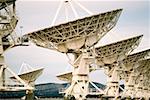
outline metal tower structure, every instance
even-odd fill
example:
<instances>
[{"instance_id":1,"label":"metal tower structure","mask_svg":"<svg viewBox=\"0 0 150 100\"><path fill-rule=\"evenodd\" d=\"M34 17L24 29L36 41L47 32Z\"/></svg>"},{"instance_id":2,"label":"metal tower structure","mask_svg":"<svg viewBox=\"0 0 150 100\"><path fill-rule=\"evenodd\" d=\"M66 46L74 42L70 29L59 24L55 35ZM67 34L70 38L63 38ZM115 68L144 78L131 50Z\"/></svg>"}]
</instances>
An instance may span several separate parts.
<instances>
[{"instance_id":1,"label":"metal tower structure","mask_svg":"<svg viewBox=\"0 0 150 100\"><path fill-rule=\"evenodd\" d=\"M24 63L23 63L18 74L19 77L26 83L30 86L34 88L35 88L35 82L38 77L42 74L44 68L40 68L36 69L31 67L31 66ZM32 90L30 89L31 90L26 90L26 96L25 96L24 95L23 100L24 98L25 97L25 99L26 100L33 100L36 96L34 94L33 88ZM13 76L9 78L16 82L18 82L18 80Z\"/></svg>"},{"instance_id":2,"label":"metal tower structure","mask_svg":"<svg viewBox=\"0 0 150 100\"><path fill-rule=\"evenodd\" d=\"M41 73L43 69L35 70L31 72L25 73L18 75L11 70L6 64L4 60L4 58L3 53L7 50L11 48L20 43L14 31L18 21L18 19L15 13L16 12L15 5L16 0L0 0L0 91L14 91L27 90L27 94L31 94L28 91L33 91L34 89L33 85L31 85L31 82L35 81L35 80ZM15 82L12 80L15 79ZM14 77L10 77L10 75L12 76ZM28 78L30 77L31 79Z\"/></svg>"},{"instance_id":3,"label":"metal tower structure","mask_svg":"<svg viewBox=\"0 0 150 100\"><path fill-rule=\"evenodd\" d=\"M148 98L149 89L149 85L150 81L148 77L150 76L149 71L149 59L144 59L144 58L150 50L131 55L131 52L136 48L137 48L140 42L143 35L137 36L120 41L110 44L98 47L95 46L103 36L107 33L115 26L122 11L122 9L119 9L100 14L92 15L92 13L78 3L80 7L90 14L89 17L82 18L57 25L54 25L59 12L61 8L62 2L58 8L51 27L32 32L27 34L22 37L24 39L28 39L34 43L38 46L49 49L58 51L59 52L67 54L74 54L74 61L69 63L73 66L73 71L61 74L57 76L60 80L69 82L70 86L66 90L62 91L65 95L65 99L66 98L70 100L73 96L77 100L85 100L87 95L92 94L100 95L104 98L108 98L117 99L121 97L121 99L125 97L135 98L139 98L139 96L144 98ZM108 76L106 88L104 91L100 89L93 83L89 77L91 71L96 70L100 68L104 69L106 75ZM71 6L71 8L77 19L78 15L70 1L65 1L66 5L68 2ZM89 84L96 88L98 92L93 92L89 91ZM125 80L125 86L124 90L119 84L120 80ZM68 18L68 13L66 9L66 21ZM120 92L119 89L123 90L123 92ZM143 91L144 95L140 95Z\"/></svg>"},{"instance_id":4,"label":"metal tower structure","mask_svg":"<svg viewBox=\"0 0 150 100\"><path fill-rule=\"evenodd\" d=\"M118 9L112 11L95 15L92 15L92 16L79 19L62 24L54 26L30 33L24 36L23 38L27 37L38 46L51 49L56 50L63 53L70 53L74 55L74 62L72 62L72 65L74 69L72 73L71 83L70 87L66 90L64 91L66 97L70 96L70 95L75 97L76 99L81 100L85 99L88 94L89 94L89 90L88 87L90 82L89 75L90 71L89 70L90 64L94 63L94 55L91 55L91 52L88 51L92 48L93 48L96 43L108 32L115 26L118 19L122 10L123 9ZM98 90L102 93L101 89Z\"/></svg>"},{"instance_id":5,"label":"metal tower structure","mask_svg":"<svg viewBox=\"0 0 150 100\"><path fill-rule=\"evenodd\" d=\"M147 98L148 96L148 92L149 94L148 89L150 88L146 86L148 86L149 79L146 79L147 78L149 77L146 77L144 76L149 74L145 73L149 71L148 65L146 64L149 64L149 60L145 60L145 59L149 59L150 57L150 49L147 50L143 51L130 55L126 56L128 57L126 58L122 61L122 65L121 66L125 69L121 71L122 75L121 74L121 79L125 80L125 88L122 94L122 97L127 98L127 97L130 98L137 98L136 94L137 96L137 93L139 98L139 96L142 97ZM138 79L139 82L138 83L144 82L146 85L144 86L140 84L137 88L136 83ZM137 91L137 89L143 89L142 94L143 95L140 95L136 92L138 92L141 90ZM144 75L141 80L140 76L141 76ZM140 65L143 64L142 66ZM140 85L141 87L139 87ZM142 60L144 61L141 61ZM144 78L145 77L145 79Z\"/></svg>"},{"instance_id":6,"label":"metal tower structure","mask_svg":"<svg viewBox=\"0 0 150 100\"><path fill-rule=\"evenodd\" d=\"M95 48L96 62L96 64L105 70L105 74L108 76L107 83L107 88L105 89L105 93L103 97L108 97L110 98L119 97L119 87L120 75L119 70L123 70L121 66L120 65L123 59L125 59L127 55L129 55L139 44L142 37L142 35L138 36L127 39L114 43L100 47Z\"/></svg>"},{"instance_id":7,"label":"metal tower structure","mask_svg":"<svg viewBox=\"0 0 150 100\"><path fill-rule=\"evenodd\" d=\"M149 99L150 97L149 90L146 89L149 89L149 82L150 84L149 79L149 73L150 69L149 67L150 63L150 59L147 59L139 61L137 64L135 64L133 71L130 76L129 81L131 82L132 80L133 84L131 85L134 85L134 93L135 91L134 95L134 98L143 99Z\"/></svg>"},{"instance_id":8,"label":"metal tower structure","mask_svg":"<svg viewBox=\"0 0 150 100\"><path fill-rule=\"evenodd\" d=\"M18 20L15 14L15 0L1 0L0 3L0 45L1 43L0 48L0 59L1 57L0 62L0 90L3 91L8 90L8 91L12 90L21 89L21 90L26 88L30 88L31 90L31 87L28 87L26 83L18 76L9 68L6 65L4 61L3 52L4 52L8 49L15 44L15 41L13 37L12 38L12 33L13 33L16 26ZM6 70L16 77L16 79L22 83L25 87L21 88L23 87L8 87L8 85L6 85L6 76L5 74Z\"/></svg>"}]
</instances>

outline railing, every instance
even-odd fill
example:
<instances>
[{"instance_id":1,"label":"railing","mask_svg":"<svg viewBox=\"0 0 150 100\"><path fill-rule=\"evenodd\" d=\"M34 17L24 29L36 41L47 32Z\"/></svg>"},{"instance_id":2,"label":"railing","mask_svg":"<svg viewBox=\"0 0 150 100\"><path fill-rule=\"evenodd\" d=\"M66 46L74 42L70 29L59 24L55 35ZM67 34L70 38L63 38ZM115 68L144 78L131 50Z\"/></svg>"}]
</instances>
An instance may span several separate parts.
<instances>
[{"instance_id":1,"label":"railing","mask_svg":"<svg viewBox=\"0 0 150 100\"><path fill-rule=\"evenodd\" d=\"M10 80L2 80L1 82L0 80L1 86L6 87L22 87L24 86L18 83L19 84L17 84L13 82L10 82Z\"/></svg>"},{"instance_id":2,"label":"railing","mask_svg":"<svg viewBox=\"0 0 150 100\"><path fill-rule=\"evenodd\" d=\"M89 90L89 94L92 95L98 95L103 94L101 92L94 88L90 88ZM63 88L59 89L59 92L60 94L65 93L66 88Z\"/></svg>"}]
</instances>

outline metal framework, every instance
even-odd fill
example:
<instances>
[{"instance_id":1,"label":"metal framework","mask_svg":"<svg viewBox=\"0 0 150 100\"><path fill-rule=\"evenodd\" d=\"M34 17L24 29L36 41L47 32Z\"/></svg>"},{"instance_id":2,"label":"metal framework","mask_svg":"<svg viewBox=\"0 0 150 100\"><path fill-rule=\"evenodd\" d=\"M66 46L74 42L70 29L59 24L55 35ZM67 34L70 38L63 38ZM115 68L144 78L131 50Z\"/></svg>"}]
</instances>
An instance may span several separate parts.
<instances>
[{"instance_id":1,"label":"metal framework","mask_svg":"<svg viewBox=\"0 0 150 100\"><path fill-rule=\"evenodd\" d=\"M150 59L144 59L146 60L142 60L137 63L134 67L133 72L131 72L131 75L129 79L129 80L131 84L131 81L134 83L132 84L134 88L133 89L134 91L133 96L134 98L138 98L142 99L143 98L148 99L150 98L150 94L148 93L150 93L149 89L150 87L149 82L150 84L149 75L150 77L149 73L150 69L149 67L150 63ZM132 80L131 79L132 77Z\"/></svg>"},{"instance_id":2,"label":"metal framework","mask_svg":"<svg viewBox=\"0 0 150 100\"><path fill-rule=\"evenodd\" d=\"M1 65L0 68L0 91L13 91L28 90L33 90L34 88L30 86L23 80L10 69L6 66L5 65ZM17 83L13 84L14 83L10 83L6 82L9 80L6 80L6 70L8 72L16 78L16 81L17 79L19 83L20 81L20 84Z\"/></svg>"},{"instance_id":3,"label":"metal framework","mask_svg":"<svg viewBox=\"0 0 150 100\"><path fill-rule=\"evenodd\" d=\"M68 73L64 73L56 76L58 77L57 78L63 81L71 82L72 78L73 77L72 72L66 72Z\"/></svg>"},{"instance_id":4,"label":"metal framework","mask_svg":"<svg viewBox=\"0 0 150 100\"><path fill-rule=\"evenodd\" d=\"M120 14L122 10L123 9L120 9L112 11L105 13L99 14L84 18L62 24L50 27L51 28L46 28L42 30L36 31L28 34L24 36L24 38L27 37L34 42L39 46L46 48L55 49L61 52L67 53L71 52L72 53L73 51L76 52L75 50L83 48L86 46L92 46L100 40L100 38L101 38L115 26ZM92 43L91 41L92 39Z\"/></svg>"},{"instance_id":5,"label":"metal framework","mask_svg":"<svg viewBox=\"0 0 150 100\"><path fill-rule=\"evenodd\" d=\"M99 14L79 19L62 24L50 27L51 28L46 28L42 30L37 31L24 35L23 38L30 38L28 39L32 41L37 45L46 48L53 49L63 53L70 53L74 54L75 58L73 63L72 61L72 65L74 68L72 75L71 83L70 87L65 90L65 97L74 96L76 99L81 100L85 99L88 94L94 94L89 92L89 83L90 83L99 91L98 95L103 94L103 91L101 90L95 85L90 81L89 77L90 69L89 71L89 66L93 63L94 63L95 56L89 54L91 54L92 53L88 52L89 48L93 47L101 38L115 26L118 19L122 10L123 9L117 9L119 10L115 10L108 12ZM64 76L67 81L68 81L68 74L64 74L66 75L60 75L59 78L64 79Z\"/></svg>"},{"instance_id":6,"label":"metal framework","mask_svg":"<svg viewBox=\"0 0 150 100\"><path fill-rule=\"evenodd\" d=\"M22 79L22 80L30 86L34 88L35 88L35 81L42 73L44 68L32 69L34 68L30 69L26 69L28 70L22 73L17 75ZM26 94L28 95L24 96L26 100L32 100L34 97L34 93L33 89L28 89L27 91L26 89ZM13 76L12 76L9 78L16 82L18 82L18 80ZM25 67L26 67L26 63L25 65L22 66Z\"/></svg>"},{"instance_id":7,"label":"metal framework","mask_svg":"<svg viewBox=\"0 0 150 100\"><path fill-rule=\"evenodd\" d=\"M124 40L118 42L103 46L95 48L95 52L94 50L96 57L96 64L102 68L104 68L105 72L108 77L107 84L107 88L105 90L105 94L104 96L116 97L119 96L119 87L120 75L119 70L122 69L120 65L121 61L126 58L127 54L128 55L138 46L143 35L138 36L134 37Z\"/></svg>"},{"instance_id":8,"label":"metal framework","mask_svg":"<svg viewBox=\"0 0 150 100\"><path fill-rule=\"evenodd\" d=\"M84 100L88 94L104 95L101 97L108 98L106 97L116 99L121 96L122 98L125 97L125 98L130 97L130 99L133 97L137 98L141 97L148 98L150 93L149 91L150 83L149 76L150 78L149 70L150 72L149 63L149 59L145 58L149 54L149 50L144 51L134 54L130 55L131 53L139 44L143 35L138 36L127 39L114 43L103 46L98 47L94 47L103 36L108 32L115 26L122 11L122 9L119 9L104 13L94 15L88 10L79 3L75 1L78 6L79 6L92 16L79 19L65 23L53 26L26 34L21 38L28 39L34 43L38 46L58 51L62 53L67 53L65 54L72 53L74 56L74 61L70 63L74 68L72 72L63 73L57 76L61 80L66 81L72 83L67 89L63 91L65 93L65 97L70 100L73 95L77 100ZM90 72L98 69L103 68L107 76L108 76L107 87L104 91L100 89L90 80L89 76ZM53 21L51 25L54 25L59 12L61 8L62 3L60 3ZM89 84L93 85L98 91L97 93L89 92ZM69 3L73 12L77 18L78 15L73 6L69 1L65 1L65 3ZM125 87L124 89L120 87L119 82L121 80L125 80ZM68 13L65 7L66 19L68 21ZM123 90L123 92L119 92L119 88ZM141 95L142 92L145 95Z\"/></svg>"},{"instance_id":9,"label":"metal framework","mask_svg":"<svg viewBox=\"0 0 150 100\"><path fill-rule=\"evenodd\" d=\"M14 4L16 0L0 0L0 10L6 8L8 4L9 5L10 5ZM7 5L5 4L7 3Z\"/></svg>"},{"instance_id":10,"label":"metal framework","mask_svg":"<svg viewBox=\"0 0 150 100\"><path fill-rule=\"evenodd\" d=\"M34 85L35 80L42 74L43 70L43 68L39 68L41 69L35 69L31 71L24 73L18 75L19 77L27 83L32 86L33 85ZM17 81L19 80L15 80L17 79L13 76L9 78L14 79L12 80Z\"/></svg>"},{"instance_id":11,"label":"metal framework","mask_svg":"<svg viewBox=\"0 0 150 100\"><path fill-rule=\"evenodd\" d=\"M3 53L8 49L9 49L15 45L18 44L17 38L15 33L14 30L16 26L18 21L17 17L15 13L16 12L15 7L15 1L17 0L0 0L0 91L18 91L22 90L33 91L34 89L34 87L30 84L29 83L33 82L41 73L42 69L28 73L24 74L18 75L11 70L5 63ZM15 81L17 82L13 82L12 78L13 79L17 80ZM31 78L29 81L26 77ZM11 75L14 77L9 77Z\"/></svg>"},{"instance_id":12,"label":"metal framework","mask_svg":"<svg viewBox=\"0 0 150 100\"><path fill-rule=\"evenodd\" d=\"M136 93L135 78L137 78L138 78L139 81L140 77L139 76L137 77L137 75L140 72L140 73L140 74L145 75L146 75L145 73L141 73L142 72L138 71L136 73L137 67L138 66L139 66L138 69L145 71L143 70L147 70L148 73L149 70L150 69L143 65L143 67L147 68L148 69L144 69L138 65L141 60L143 60L142 62L146 59L150 58L150 49L143 51L130 55L126 56L128 57L126 58L122 61L122 65L120 66L125 70L120 71L120 73L121 79L125 80L125 88L122 94L122 97L127 97L132 98L137 96L134 96L138 93ZM145 95L149 96L146 94L149 92L145 93L144 94L144 90L141 96L140 94L139 96L144 97L142 96L146 97ZM144 81L147 81L147 79L143 79L142 82ZM146 82L144 83L148 84ZM147 63L149 63L148 61ZM148 89L147 87L146 89Z\"/></svg>"},{"instance_id":13,"label":"metal framework","mask_svg":"<svg viewBox=\"0 0 150 100\"><path fill-rule=\"evenodd\" d=\"M17 18L15 14L15 1L17 0L1 0L0 3L0 35L1 37L5 37L11 34L16 26L17 22L18 22Z\"/></svg>"}]
</instances>

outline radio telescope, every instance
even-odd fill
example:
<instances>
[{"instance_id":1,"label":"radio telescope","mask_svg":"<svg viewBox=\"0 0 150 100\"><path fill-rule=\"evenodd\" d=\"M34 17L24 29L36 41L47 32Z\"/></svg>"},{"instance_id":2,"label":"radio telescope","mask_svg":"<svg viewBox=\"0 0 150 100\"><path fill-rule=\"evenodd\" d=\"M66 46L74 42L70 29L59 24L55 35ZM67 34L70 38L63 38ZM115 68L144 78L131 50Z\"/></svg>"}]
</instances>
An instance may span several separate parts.
<instances>
[{"instance_id":1,"label":"radio telescope","mask_svg":"<svg viewBox=\"0 0 150 100\"><path fill-rule=\"evenodd\" d=\"M40 68L36 69L32 68L31 66L24 63L22 65L19 73L18 76L30 86L35 88L35 81L42 73L44 68ZM25 98L27 99L25 100L29 100L34 98L34 91L32 90L27 90L26 93L27 94ZM18 81L13 75L12 77L9 78L13 80L16 82L18 82Z\"/></svg>"},{"instance_id":2,"label":"radio telescope","mask_svg":"<svg viewBox=\"0 0 150 100\"><path fill-rule=\"evenodd\" d=\"M89 66L94 60L94 56L90 55L88 51L88 49L92 48L101 38L115 26L118 19L122 10L123 9L118 9L112 11L91 16L79 19L62 24L54 26L37 31L24 35L23 39L24 38L28 37L30 41L34 42L38 46L51 49L56 50L63 53L69 53L74 54L75 58L73 63L72 64L74 68L72 75L71 83L70 87L66 90L64 91L65 93L66 98L67 97L71 95L75 97L77 99L85 99L89 92L88 87L90 82L89 77Z\"/></svg>"},{"instance_id":3,"label":"radio telescope","mask_svg":"<svg viewBox=\"0 0 150 100\"><path fill-rule=\"evenodd\" d=\"M39 70L35 71L29 73L25 73L20 75L15 74L5 63L3 53L7 50L14 46L15 45L19 43L17 39L18 39L14 31L18 21L18 19L15 13L16 13L16 8L15 4L16 0L0 0L0 91L16 91L25 90L29 90L33 91L34 89L34 87L28 84L27 79L28 78L24 78L28 76L33 76L31 81L35 81L33 79L37 78L38 74L37 76L34 76L37 72ZM13 82L12 78L13 79L14 79L18 82ZM11 78L9 77L10 75L14 77ZM34 74L32 75L30 74Z\"/></svg>"},{"instance_id":4,"label":"radio telescope","mask_svg":"<svg viewBox=\"0 0 150 100\"><path fill-rule=\"evenodd\" d=\"M107 88L105 90L105 95L103 96L108 97L116 97L119 93L119 82L120 78L119 74L119 70L123 70L122 69L120 66L121 61L126 58L126 56L130 54L139 44L142 37L142 35L138 36L127 39L114 43L99 47L95 48L96 62L97 65L103 68L104 68L105 72L108 77L107 82Z\"/></svg>"},{"instance_id":5,"label":"radio telescope","mask_svg":"<svg viewBox=\"0 0 150 100\"><path fill-rule=\"evenodd\" d=\"M137 63L134 67L135 67L133 71L131 76L129 76L133 79L132 81L134 86L135 92L135 93L134 97L137 98L141 98L139 99L143 98L147 98L148 99L150 97L149 90L148 90L150 85L148 84L150 83L149 80L149 75L150 77L149 73L150 69L149 67L150 63L150 59L144 59L146 60L142 60ZM131 81L130 79L129 81Z\"/></svg>"},{"instance_id":6,"label":"radio telescope","mask_svg":"<svg viewBox=\"0 0 150 100\"><path fill-rule=\"evenodd\" d=\"M18 76L27 83L29 84L33 84L34 85L35 80L42 74L43 68L39 68L41 69L36 69L29 71L25 73L19 74ZM13 76L14 77L10 77L10 78L15 80L16 81L17 81L15 77Z\"/></svg>"},{"instance_id":7,"label":"radio telescope","mask_svg":"<svg viewBox=\"0 0 150 100\"><path fill-rule=\"evenodd\" d=\"M144 71L144 70L147 70L147 73L149 71L149 68L146 67L147 66L146 63L149 64L149 62L147 60L146 61L143 60L148 59L150 57L150 49L133 54L132 55L128 55L127 58L124 59L122 62L122 65L121 66L124 67L124 70L121 71L122 74L121 74L121 79L125 80L125 88L122 94L123 95L123 97L130 97L130 98L132 97L138 93L135 92L136 91L136 83L135 83L135 78L137 78L137 76L139 77L137 74L137 73L140 73L141 75L146 75L146 73L142 73L139 70L143 70ZM144 69L143 68L139 66L140 62L143 62L143 61L145 62L147 62L145 63L145 67L143 63L143 67L147 69ZM143 92L142 92L143 95L141 97L143 97L143 96L146 97L147 93L149 93L146 91L146 92L144 92L144 88L143 88ZM148 83L149 79L144 79L144 77L143 77L143 80L141 80L141 82L145 82L147 84L145 81L147 81ZM146 86L140 85L140 86L145 87L146 90L148 90L148 87L146 87L147 85ZM143 61L141 61L142 59ZM137 67L138 65L139 67ZM140 83L140 82L137 82ZM138 71L137 70L138 69ZM137 71L137 72L136 72ZM147 78L147 77L146 77ZM140 78L139 78L140 79ZM140 95L139 96L140 96Z\"/></svg>"},{"instance_id":8,"label":"radio telescope","mask_svg":"<svg viewBox=\"0 0 150 100\"><path fill-rule=\"evenodd\" d=\"M114 43L98 47L95 48L95 46L104 35L108 32L115 26L122 11L122 9L119 9L111 11L104 13L93 15L86 9L84 7L80 6L81 7L85 10L90 13L89 17L80 18L76 20L64 23L46 28L36 31L27 34L22 37L24 39L28 39L34 43L38 46L52 50L55 50L62 53L69 54L73 54L74 56L74 61L70 63L74 67L73 71L61 74L57 76L60 80L66 81L70 83L69 87L63 91L61 91L61 93L65 93L65 97L70 100L72 96L73 97L78 100L82 100L86 99L86 96L90 94L97 94L105 98L112 98L116 99L121 96L122 98L125 93L120 93L119 91L120 87L123 91L119 84L119 81L123 79L123 80L127 79L125 75L132 73L128 70L128 66L124 65L124 60L128 57L129 57L132 51L136 48L137 48L140 42L143 35L141 35L130 38ZM97 70L97 69L101 68L105 70L105 72L108 77L107 86L105 90L104 91L100 89L90 80L89 75L91 71ZM145 79L143 80L146 84L150 82L145 80L150 75L146 73L148 71L140 72L140 70L137 76L146 74ZM89 91L89 84L91 84L99 91L97 92L93 92ZM61 5L60 5L53 20L52 25L54 25L54 23L61 7ZM77 15L72 5L70 4L75 15ZM134 64L136 65L140 65L140 61L139 60L138 64ZM65 3L70 3L70 1L65 1ZM137 91L137 87L134 91L134 92ZM135 69L138 70L139 67ZM137 59L140 56L138 55ZM144 67L142 68L146 68L148 67ZM145 54L144 52L143 57ZM66 18L68 17L67 15ZM138 81L137 79L136 82ZM127 88L126 86L125 89Z\"/></svg>"},{"instance_id":9,"label":"radio telescope","mask_svg":"<svg viewBox=\"0 0 150 100\"><path fill-rule=\"evenodd\" d=\"M138 36L130 38L114 43L94 48L95 46L103 36L111 30L115 26L122 11L122 9L113 10L105 13L96 14L94 15L79 3L77 1L73 1L85 11L90 14L90 16L71 21L61 24L53 26L60 9L61 9L61 3L58 8L51 27L46 28L36 31L27 34L22 37L23 40L28 39L34 43L38 46L50 49L51 50L55 50L62 53L74 55L74 59L72 63L73 71L61 74L57 76L60 80L69 82L70 86L61 93L65 93L65 97L70 100L73 97L78 100L85 100L87 95L99 95L105 98L112 98L117 99L119 96L127 98L127 97L139 99L145 98L149 98L150 90L150 81L149 77L150 77L149 71L150 71L149 65L150 63L149 52L150 50L143 51L138 53L132 54L130 53L138 46L143 35ZM18 21L17 17L15 13L15 0L0 0L0 62L0 91L12 91L27 90L28 95L26 99L34 99L30 96L33 94L35 80L42 74L43 68L39 69L35 69L16 75L11 69L7 67L4 61L3 53L8 49L17 45L23 45L19 39L15 37L16 35L14 31ZM102 68L105 72L108 77L107 86L104 91L98 88L91 80L89 77L91 71L97 70L97 69ZM7 77L11 80L14 80L15 85L10 84L6 84L6 71L10 72L11 77ZM125 87L122 92L119 92L119 80L125 80ZM77 18L78 15L70 1L72 0L65 0L65 4L69 3L74 14ZM89 83L98 91L94 92L89 90ZM66 9L66 19L68 19L68 13Z\"/></svg>"},{"instance_id":10,"label":"radio telescope","mask_svg":"<svg viewBox=\"0 0 150 100\"><path fill-rule=\"evenodd\" d=\"M87 17L66 23L50 27L51 28L45 28L45 29L33 32L26 35L24 37L28 36L30 40L34 42L38 45L45 48L55 49L63 53L80 53L80 50L78 50L86 47L84 46L90 47L97 43L103 36L115 26L121 12L121 9L120 9L109 12L100 14L99 14L88 17Z\"/></svg>"},{"instance_id":11,"label":"radio telescope","mask_svg":"<svg viewBox=\"0 0 150 100\"><path fill-rule=\"evenodd\" d=\"M135 89L134 85L135 85L133 81L135 80L133 78L136 73L134 71L135 68L133 67L136 66L138 61L146 59L149 55L150 51L149 49L144 51L139 52L129 55L124 59L122 60L120 65L118 65L122 68L119 72L120 78L121 80L125 80L125 85L124 83L125 87L123 93L121 93L122 97L130 97L130 98L134 96L135 92Z\"/></svg>"},{"instance_id":12,"label":"radio telescope","mask_svg":"<svg viewBox=\"0 0 150 100\"><path fill-rule=\"evenodd\" d=\"M16 26L18 19L16 18L15 11L15 1L17 0L1 0L0 3L0 13L1 11L0 17L0 21L1 25L0 26L0 35L1 37L5 37L11 34Z\"/></svg>"},{"instance_id":13,"label":"radio telescope","mask_svg":"<svg viewBox=\"0 0 150 100\"><path fill-rule=\"evenodd\" d=\"M73 77L72 72L66 72L68 73L64 73L56 76L58 77L57 78L63 81L71 82L72 78Z\"/></svg>"}]
</instances>

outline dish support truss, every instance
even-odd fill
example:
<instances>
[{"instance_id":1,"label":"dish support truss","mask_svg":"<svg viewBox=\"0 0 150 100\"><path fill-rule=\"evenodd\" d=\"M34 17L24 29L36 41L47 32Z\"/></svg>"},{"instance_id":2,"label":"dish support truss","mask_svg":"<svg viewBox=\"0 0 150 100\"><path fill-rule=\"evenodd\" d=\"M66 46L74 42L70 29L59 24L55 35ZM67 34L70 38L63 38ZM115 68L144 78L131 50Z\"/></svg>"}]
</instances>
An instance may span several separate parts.
<instances>
[{"instance_id":1,"label":"dish support truss","mask_svg":"<svg viewBox=\"0 0 150 100\"><path fill-rule=\"evenodd\" d=\"M72 64L72 65L74 68L73 72L72 73L71 85L64 91L65 95L66 98L72 96L73 96L78 100L82 100L86 99L86 96L89 95L99 95L103 94L103 91L96 86L90 79L89 77L90 71L89 66L94 63L94 59L95 59L93 55L91 55L91 53L85 50L79 55L75 54L74 53L75 57L75 61ZM95 92L89 91L89 85L90 83L93 87L97 89L97 93Z\"/></svg>"},{"instance_id":2,"label":"dish support truss","mask_svg":"<svg viewBox=\"0 0 150 100\"><path fill-rule=\"evenodd\" d=\"M14 30L17 24L18 20L15 13L16 12L15 7L15 1L17 0L1 0L0 3L0 91L11 91L28 90L33 90L34 88L26 83L26 82L13 72L5 63L3 53L8 49L14 46L16 42L15 38L16 34L15 35ZM11 83L13 84L7 82L7 78L9 77L5 75L7 75L6 71L7 72L16 78L16 80L21 84L15 83L16 84ZM9 80L11 80L10 78Z\"/></svg>"},{"instance_id":3,"label":"dish support truss","mask_svg":"<svg viewBox=\"0 0 150 100\"><path fill-rule=\"evenodd\" d=\"M37 69L33 68L29 65L25 63L23 63L18 74L18 75L25 83L34 88L35 88L35 81L42 73L44 68L39 68ZM31 100L35 97L36 97L34 94L34 90L32 89L28 90L26 90L26 96L23 97L24 98L25 97L26 100ZM10 80L11 78L14 82L18 82L18 81L14 76L10 77Z\"/></svg>"},{"instance_id":4,"label":"dish support truss","mask_svg":"<svg viewBox=\"0 0 150 100\"><path fill-rule=\"evenodd\" d=\"M70 53L74 54L75 58L74 63L73 61L72 65L74 69L72 73L72 78L70 87L66 90L64 91L66 97L73 96L78 100L81 100L86 99L87 94L94 94L89 92L89 83L91 83L98 91L98 95L103 93L103 91L90 81L89 77L90 69L89 70L90 64L94 63L94 56L89 54L91 53L88 50L92 47L109 31L115 26L118 19L122 10L123 9L118 9L112 11L87 17L73 21L48 28L30 33L23 36L23 38L27 38L33 42L37 45L42 47L56 50L63 53Z\"/></svg>"},{"instance_id":5,"label":"dish support truss","mask_svg":"<svg viewBox=\"0 0 150 100\"><path fill-rule=\"evenodd\" d=\"M62 24L54 26L40 30L24 35L23 38L29 38L29 40L33 42L37 45L41 47L52 49L56 50L63 53L75 53L80 49L87 47L90 47L94 45L108 32L115 26L121 13L122 9L119 9L112 11L95 15L72 21Z\"/></svg>"},{"instance_id":6,"label":"dish support truss","mask_svg":"<svg viewBox=\"0 0 150 100\"><path fill-rule=\"evenodd\" d=\"M125 70L120 66L122 61L122 60L126 58L127 56L128 55L138 46L142 37L142 35L134 37L124 40L111 44L100 47L95 48L96 62L96 64L102 68L104 68L105 72L106 75L108 76L107 81L107 88L105 90L104 96L109 97L116 98L120 96L119 92L120 84L119 86L120 76L120 70Z\"/></svg>"},{"instance_id":7,"label":"dish support truss","mask_svg":"<svg viewBox=\"0 0 150 100\"><path fill-rule=\"evenodd\" d=\"M149 80L148 78L150 69L149 71L149 66L150 62L149 64L150 59L149 61L150 55L150 49L137 53L130 55L125 59L122 61L123 63L122 67L126 67L126 70L123 70L122 73L123 73L122 78L123 79L125 80L125 89L122 94L122 97L127 97L134 98L132 97L139 98L146 98L150 97L149 92L150 94L149 87Z\"/></svg>"},{"instance_id":8,"label":"dish support truss","mask_svg":"<svg viewBox=\"0 0 150 100\"><path fill-rule=\"evenodd\" d=\"M136 66L138 68L134 68L129 77L128 84L129 89L127 90L130 90L125 93L128 95L130 94L127 92L131 92L132 96L130 97L140 98L144 98L148 99L150 97L150 93L149 89L150 87L149 82L150 84L149 80L150 82L149 78L150 74L149 76L150 67L149 69L150 61L150 59L146 59L146 60L139 61L134 67Z\"/></svg>"}]
</instances>

